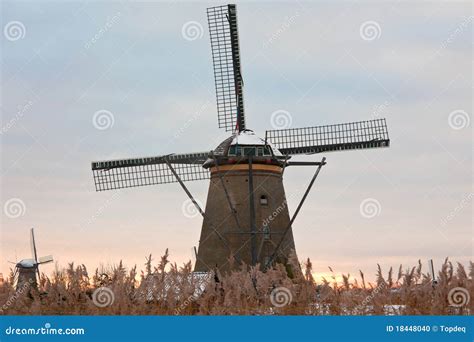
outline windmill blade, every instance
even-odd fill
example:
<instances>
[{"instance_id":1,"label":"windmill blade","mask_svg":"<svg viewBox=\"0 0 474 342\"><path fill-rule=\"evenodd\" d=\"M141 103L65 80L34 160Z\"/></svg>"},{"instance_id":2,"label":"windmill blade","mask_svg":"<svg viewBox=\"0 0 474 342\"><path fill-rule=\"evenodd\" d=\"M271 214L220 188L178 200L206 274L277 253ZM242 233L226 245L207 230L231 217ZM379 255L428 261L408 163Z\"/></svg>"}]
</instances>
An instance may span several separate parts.
<instances>
[{"instance_id":1,"label":"windmill blade","mask_svg":"<svg viewBox=\"0 0 474 342\"><path fill-rule=\"evenodd\" d=\"M32 253L32 257L35 261L36 273L37 271L38 281L40 278L40 274L38 266L38 261L37 252L34 234L34 228L31 228L30 233L30 241Z\"/></svg>"},{"instance_id":2,"label":"windmill blade","mask_svg":"<svg viewBox=\"0 0 474 342\"><path fill-rule=\"evenodd\" d=\"M274 130L266 131L266 140L276 146L283 155L305 154L309 154L334 151L388 147L390 143L385 119L376 119L373 120L331 125L301 128Z\"/></svg>"},{"instance_id":3,"label":"windmill blade","mask_svg":"<svg viewBox=\"0 0 474 342\"><path fill-rule=\"evenodd\" d=\"M207 13L210 36L215 81L217 102L218 122L219 128L223 128L227 131L232 131L237 128L240 132L245 129L245 122L243 96L243 80L241 74L240 52L236 10L236 6L232 4L208 8Z\"/></svg>"},{"instance_id":4,"label":"windmill blade","mask_svg":"<svg viewBox=\"0 0 474 342\"><path fill-rule=\"evenodd\" d=\"M197 152L199 153L179 154L175 154L164 156L150 157L107 161L93 162L92 167L96 191L101 191L133 187L177 182L176 178L166 163L166 159L170 162L182 181L189 181L207 179L209 178L209 171L203 168L202 165L208 158L209 152Z\"/></svg>"},{"instance_id":5,"label":"windmill blade","mask_svg":"<svg viewBox=\"0 0 474 342\"><path fill-rule=\"evenodd\" d=\"M39 260L39 264L44 264L49 263L54 261L53 256L51 255L47 255L49 256L40 257Z\"/></svg>"},{"instance_id":6,"label":"windmill blade","mask_svg":"<svg viewBox=\"0 0 474 342\"><path fill-rule=\"evenodd\" d=\"M32 256L32 260L33 258L37 264L38 261L37 254L37 251L35 241L34 232L34 228L31 228L30 233L30 244Z\"/></svg>"}]
</instances>

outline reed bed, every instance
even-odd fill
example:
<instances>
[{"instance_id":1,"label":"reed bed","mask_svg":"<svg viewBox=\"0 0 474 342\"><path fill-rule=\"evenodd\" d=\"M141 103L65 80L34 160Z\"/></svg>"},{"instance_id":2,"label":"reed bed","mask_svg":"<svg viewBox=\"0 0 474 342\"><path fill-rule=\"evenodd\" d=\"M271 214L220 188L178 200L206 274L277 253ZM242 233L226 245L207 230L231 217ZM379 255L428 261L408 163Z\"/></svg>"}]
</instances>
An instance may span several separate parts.
<instances>
[{"instance_id":1,"label":"reed bed","mask_svg":"<svg viewBox=\"0 0 474 342\"><path fill-rule=\"evenodd\" d=\"M197 275L193 273L191 261L181 266L169 262L167 251L154 266L151 255L146 259L144 270L138 272L136 266L127 270L120 261L116 266L98 269L91 275L84 265L71 264L64 268L58 268L49 276L42 274L38 286L20 290L16 288L12 271L7 280L0 285L0 314L7 315L468 315L473 312L474 274L474 264L470 262L468 272L461 263L454 264L446 259L439 272L436 284L422 269L421 263L413 267L405 268L401 265L397 271L390 269L385 276L381 267L377 267L375 283L368 283L362 270L356 278L343 273L341 282L337 282L335 273L328 279L318 282L313 279L311 260L300 263L302 272L293 272L292 277L288 277L288 268L279 264L263 273L258 267L243 267L227 275L213 273ZM457 288L463 289L462 298L449 298Z\"/></svg>"}]
</instances>

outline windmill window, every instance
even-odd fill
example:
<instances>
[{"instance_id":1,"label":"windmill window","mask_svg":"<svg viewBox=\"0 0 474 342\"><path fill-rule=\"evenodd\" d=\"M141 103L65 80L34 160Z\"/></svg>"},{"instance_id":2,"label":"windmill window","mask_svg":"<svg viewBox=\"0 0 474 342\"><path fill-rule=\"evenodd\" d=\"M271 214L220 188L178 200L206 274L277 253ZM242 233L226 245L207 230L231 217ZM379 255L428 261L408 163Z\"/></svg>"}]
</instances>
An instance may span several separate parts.
<instances>
[{"instance_id":1,"label":"windmill window","mask_svg":"<svg viewBox=\"0 0 474 342\"><path fill-rule=\"evenodd\" d=\"M263 229L263 235L265 240L269 240L270 238L270 228L268 226L264 226Z\"/></svg>"},{"instance_id":2,"label":"windmill window","mask_svg":"<svg viewBox=\"0 0 474 342\"><path fill-rule=\"evenodd\" d=\"M266 156L271 156L271 151L269 147L267 146L264 147L264 151L263 155Z\"/></svg>"},{"instance_id":3,"label":"windmill window","mask_svg":"<svg viewBox=\"0 0 474 342\"><path fill-rule=\"evenodd\" d=\"M236 147L237 146L234 145L230 146L228 154L229 155L235 156L236 154Z\"/></svg>"},{"instance_id":4,"label":"windmill window","mask_svg":"<svg viewBox=\"0 0 474 342\"><path fill-rule=\"evenodd\" d=\"M236 148L236 153L234 153L238 156L240 156L242 153L242 149L241 147L237 145Z\"/></svg>"},{"instance_id":5,"label":"windmill window","mask_svg":"<svg viewBox=\"0 0 474 342\"><path fill-rule=\"evenodd\" d=\"M268 204L268 199L266 195L261 195L260 198L260 204L264 206L267 206Z\"/></svg>"},{"instance_id":6,"label":"windmill window","mask_svg":"<svg viewBox=\"0 0 474 342\"><path fill-rule=\"evenodd\" d=\"M256 151L256 148L252 146L253 147L244 147L243 149L245 157L246 156L254 156Z\"/></svg>"},{"instance_id":7,"label":"windmill window","mask_svg":"<svg viewBox=\"0 0 474 342\"><path fill-rule=\"evenodd\" d=\"M263 147L257 147L257 156L263 156L264 154Z\"/></svg>"}]
</instances>

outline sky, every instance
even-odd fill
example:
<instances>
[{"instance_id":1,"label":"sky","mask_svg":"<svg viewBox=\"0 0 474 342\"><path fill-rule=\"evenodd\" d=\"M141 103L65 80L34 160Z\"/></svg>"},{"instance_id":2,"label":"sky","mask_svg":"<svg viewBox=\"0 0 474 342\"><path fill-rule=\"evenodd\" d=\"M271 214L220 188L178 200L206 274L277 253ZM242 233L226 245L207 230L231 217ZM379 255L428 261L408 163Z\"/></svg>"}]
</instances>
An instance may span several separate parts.
<instances>
[{"instance_id":1,"label":"sky","mask_svg":"<svg viewBox=\"0 0 474 342\"><path fill-rule=\"evenodd\" d=\"M296 157L292 160L316 161L324 156L328 159L293 226L298 259L311 258L316 275L326 274L330 265L336 273L357 275L360 268L370 279L379 263L385 272L402 264L406 268L433 258L437 270L446 256L467 265L473 254L472 201L472 170L473 19L471 2L365 2L237 2L247 127L263 137L266 129L292 128L386 118L391 142L389 149L351 151ZM229 135L218 127L206 8L221 3L132 1L1 1L1 199L0 272L8 275L9 262L31 257L27 232L34 226L39 255L53 255L58 265L84 264L91 269L124 261L125 265L143 267L146 255L153 253L156 263L167 247L170 251L170 259L180 264L194 259L192 246L198 246L202 219L182 210L187 197L178 184L134 188L113 192L95 192L90 161L212 150ZM309 167L290 167L283 177L291 215L294 211L315 169ZM203 204L206 200L208 181L187 182L190 191ZM41 272L52 273L55 265L42 266Z\"/></svg>"}]
</instances>

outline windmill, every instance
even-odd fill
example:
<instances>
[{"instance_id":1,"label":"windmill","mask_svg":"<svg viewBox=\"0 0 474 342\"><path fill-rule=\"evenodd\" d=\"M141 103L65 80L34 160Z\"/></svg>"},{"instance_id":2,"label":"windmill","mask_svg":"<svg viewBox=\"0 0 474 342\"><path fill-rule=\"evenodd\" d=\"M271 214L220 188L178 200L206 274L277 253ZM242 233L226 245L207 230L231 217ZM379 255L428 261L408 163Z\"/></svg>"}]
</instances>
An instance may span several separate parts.
<instances>
[{"instance_id":1,"label":"windmill","mask_svg":"<svg viewBox=\"0 0 474 342\"><path fill-rule=\"evenodd\" d=\"M31 228L30 233L30 242L32 257L31 259L24 259L16 263L15 268L16 288L23 291L24 287L32 287L37 288L37 284L38 284L36 276L40 277L39 269L39 265L49 263L53 261L52 255L47 256L38 258L37 251L34 234L34 230L35 229Z\"/></svg>"},{"instance_id":2,"label":"windmill","mask_svg":"<svg viewBox=\"0 0 474 342\"><path fill-rule=\"evenodd\" d=\"M248 265L260 264L264 269L276 262L287 264L291 251L295 249L292 225L325 161L289 161L293 156L335 151L388 147L390 142L385 119L379 119L331 125L288 129L267 130L263 139L247 128L244 105L236 6L231 4L207 9L216 90L218 126L231 135L214 149L210 151L116 160L91 162L96 191L178 182L204 219L198 249L195 248L196 257L195 272L206 272L216 268L222 271L228 271L244 262ZM315 172L294 213L290 219L283 183L283 173L287 166L316 166ZM184 182L211 179L205 209L201 208L186 186Z\"/></svg>"}]
</instances>

